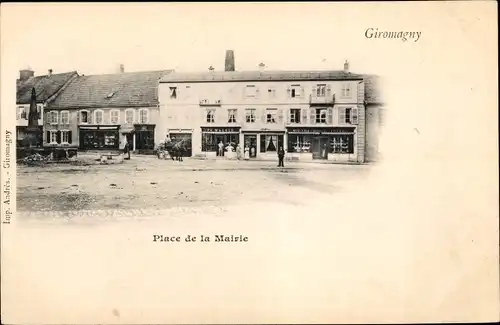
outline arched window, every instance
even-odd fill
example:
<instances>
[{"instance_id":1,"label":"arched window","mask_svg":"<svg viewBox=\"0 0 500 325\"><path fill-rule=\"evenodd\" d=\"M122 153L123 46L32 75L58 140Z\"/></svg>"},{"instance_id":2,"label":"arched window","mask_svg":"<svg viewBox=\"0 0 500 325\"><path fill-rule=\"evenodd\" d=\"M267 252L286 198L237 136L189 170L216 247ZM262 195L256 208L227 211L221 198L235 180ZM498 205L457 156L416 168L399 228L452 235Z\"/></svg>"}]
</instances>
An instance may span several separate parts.
<instances>
[{"instance_id":1,"label":"arched window","mask_svg":"<svg viewBox=\"0 0 500 325\"><path fill-rule=\"evenodd\" d=\"M94 123L97 124L103 124L103 111L101 110L96 110L94 113Z\"/></svg>"},{"instance_id":2,"label":"arched window","mask_svg":"<svg viewBox=\"0 0 500 325\"><path fill-rule=\"evenodd\" d=\"M142 124L147 124L149 121L149 110L147 109L140 109L139 112L139 123Z\"/></svg>"}]
</instances>

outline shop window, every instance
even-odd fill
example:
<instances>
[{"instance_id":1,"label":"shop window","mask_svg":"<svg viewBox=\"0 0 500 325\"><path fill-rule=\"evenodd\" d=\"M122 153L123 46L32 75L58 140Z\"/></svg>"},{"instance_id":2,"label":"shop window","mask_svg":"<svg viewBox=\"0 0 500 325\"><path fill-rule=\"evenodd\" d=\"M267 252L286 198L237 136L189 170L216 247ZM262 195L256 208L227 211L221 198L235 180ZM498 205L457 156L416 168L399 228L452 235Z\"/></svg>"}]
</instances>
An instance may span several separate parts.
<instances>
[{"instance_id":1,"label":"shop window","mask_svg":"<svg viewBox=\"0 0 500 325\"><path fill-rule=\"evenodd\" d=\"M245 111L246 117L246 123L255 123L256 117L256 109L246 109L246 113Z\"/></svg>"},{"instance_id":2,"label":"shop window","mask_svg":"<svg viewBox=\"0 0 500 325\"><path fill-rule=\"evenodd\" d=\"M287 152L307 153L311 152L311 149L312 135L299 135L289 134L288 137L288 145Z\"/></svg>"},{"instance_id":3,"label":"shop window","mask_svg":"<svg viewBox=\"0 0 500 325\"><path fill-rule=\"evenodd\" d=\"M236 123L237 118L236 120L237 110L235 109L228 109L228 123Z\"/></svg>"},{"instance_id":4,"label":"shop window","mask_svg":"<svg viewBox=\"0 0 500 325\"><path fill-rule=\"evenodd\" d=\"M283 135L269 135L261 134L260 139L260 152L277 152L280 146L283 146Z\"/></svg>"},{"instance_id":5,"label":"shop window","mask_svg":"<svg viewBox=\"0 0 500 325\"><path fill-rule=\"evenodd\" d=\"M103 122L103 111L101 110L96 110L94 113L95 119L94 117L95 123L96 124L102 124Z\"/></svg>"},{"instance_id":6,"label":"shop window","mask_svg":"<svg viewBox=\"0 0 500 325\"><path fill-rule=\"evenodd\" d=\"M277 123L277 109L266 109L266 123Z\"/></svg>"},{"instance_id":7,"label":"shop window","mask_svg":"<svg viewBox=\"0 0 500 325\"><path fill-rule=\"evenodd\" d=\"M354 153L354 134L350 134L344 135L346 134L342 135L335 135L330 137L330 148L329 153L337 153L350 154Z\"/></svg>"},{"instance_id":8,"label":"shop window","mask_svg":"<svg viewBox=\"0 0 500 325\"><path fill-rule=\"evenodd\" d=\"M80 123L85 124L87 124L89 121L89 112L87 111L81 111L80 114Z\"/></svg>"},{"instance_id":9,"label":"shop window","mask_svg":"<svg viewBox=\"0 0 500 325\"><path fill-rule=\"evenodd\" d=\"M220 134L206 133L202 133L202 152L218 152L219 144L221 141L225 150L228 145L232 145L235 149L239 142L239 134Z\"/></svg>"},{"instance_id":10,"label":"shop window","mask_svg":"<svg viewBox=\"0 0 500 325\"><path fill-rule=\"evenodd\" d=\"M110 113L110 120L111 124L118 124L119 122L119 115L120 111L118 110L111 110Z\"/></svg>"},{"instance_id":11,"label":"shop window","mask_svg":"<svg viewBox=\"0 0 500 325\"><path fill-rule=\"evenodd\" d=\"M177 97L177 87L170 87L170 98L172 99L176 99Z\"/></svg>"},{"instance_id":12,"label":"shop window","mask_svg":"<svg viewBox=\"0 0 500 325\"><path fill-rule=\"evenodd\" d=\"M125 111L125 119L127 124L133 124L134 122L134 110L130 109L129 109Z\"/></svg>"},{"instance_id":13,"label":"shop window","mask_svg":"<svg viewBox=\"0 0 500 325\"><path fill-rule=\"evenodd\" d=\"M149 120L149 110L147 109L141 109L139 112L139 123L142 124L147 124Z\"/></svg>"},{"instance_id":14,"label":"shop window","mask_svg":"<svg viewBox=\"0 0 500 325\"><path fill-rule=\"evenodd\" d=\"M69 124L69 112L67 111L62 111L61 114L61 124Z\"/></svg>"},{"instance_id":15,"label":"shop window","mask_svg":"<svg viewBox=\"0 0 500 325\"><path fill-rule=\"evenodd\" d=\"M301 109L290 109L290 116L289 123L297 124L301 123Z\"/></svg>"},{"instance_id":16,"label":"shop window","mask_svg":"<svg viewBox=\"0 0 500 325\"><path fill-rule=\"evenodd\" d=\"M215 123L215 110L213 109L208 109L206 115L206 122L209 123Z\"/></svg>"},{"instance_id":17,"label":"shop window","mask_svg":"<svg viewBox=\"0 0 500 325\"><path fill-rule=\"evenodd\" d=\"M323 109L321 108L315 110L315 122L319 124L322 123L324 123L323 124L327 122L327 109Z\"/></svg>"}]
</instances>

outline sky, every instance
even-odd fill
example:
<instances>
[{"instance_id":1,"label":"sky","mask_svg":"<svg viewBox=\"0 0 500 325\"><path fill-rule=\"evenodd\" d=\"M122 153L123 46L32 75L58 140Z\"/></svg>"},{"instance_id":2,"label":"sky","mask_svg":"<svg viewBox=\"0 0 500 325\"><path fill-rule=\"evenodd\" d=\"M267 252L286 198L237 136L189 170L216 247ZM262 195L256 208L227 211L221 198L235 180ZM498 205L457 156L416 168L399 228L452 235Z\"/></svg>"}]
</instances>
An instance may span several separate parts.
<instances>
[{"instance_id":1,"label":"sky","mask_svg":"<svg viewBox=\"0 0 500 325\"><path fill-rule=\"evenodd\" d=\"M236 70L255 70L260 62L265 63L268 69L315 70L321 69L332 70L342 69L345 60L349 60L354 72L373 72L377 70L365 49L364 32L370 25L369 19L362 24L355 20L356 16L364 15L357 6L346 3L287 4L255 3L232 4L228 3L206 3L92 4L13 4L3 5L2 29L7 32L2 35L4 45L14 52L16 69L31 67L38 76L53 68L54 73L75 70L82 74L115 73L123 63L126 71L173 69L180 71L206 71L211 64L217 70L223 69L225 50L235 50ZM383 11L374 6L373 14Z\"/></svg>"}]
</instances>

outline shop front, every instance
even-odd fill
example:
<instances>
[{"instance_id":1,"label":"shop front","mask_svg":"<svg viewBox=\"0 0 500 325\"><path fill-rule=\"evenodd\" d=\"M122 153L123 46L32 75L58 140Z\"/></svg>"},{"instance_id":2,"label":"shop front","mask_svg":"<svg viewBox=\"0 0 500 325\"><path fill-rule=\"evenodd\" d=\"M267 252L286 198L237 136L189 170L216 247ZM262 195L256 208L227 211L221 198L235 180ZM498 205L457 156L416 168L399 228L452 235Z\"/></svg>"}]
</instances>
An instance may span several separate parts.
<instances>
[{"instance_id":1,"label":"shop front","mask_svg":"<svg viewBox=\"0 0 500 325\"><path fill-rule=\"evenodd\" d=\"M170 139L173 143L177 143L181 141L183 142L183 145L186 151L185 153L185 157L191 157L193 154L192 135L192 131L190 130L186 130L177 129L173 130L169 130L168 135Z\"/></svg>"},{"instance_id":2,"label":"shop front","mask_svg":"<svg viewBox=\"0 0 500 325\"><path fill-rule=\"evenodd\" d=\"M154 140L155 124L134 124L135 141L135 145L134 150L140 153L148 154L148 153L152 154L154 151L154 144L155 146Z\"/></svg>"},{"instance_id":3,"label":"shop front","mask_svg":"<svg viewBox=\"0 0 500 325\"><path fill-rule=\"evenodd\" d=\"M355 157L355 127L315 127L301 128L291 127L287 129L288 144L287 149L291 156L299 159L338 160L350 160Z\"/></svg>"},{"instance_id":4,"label":"shop front","mask_svg":"<svg viewBox=\"0 0 500 325\"><path fill-rule=\"evenodd\" d=\"M202 147L202 152L208 156L224 156L227 151L230 150L234 152L236 148L239 143L240 127L201 127Z\"/></svg>"},{"instance_id":5,"label":"shop front","mask_svg":"<svg viewBox=\"0 0 500 325\"><path fill-rule=\"evenodd\" d=\"M98 125L94 126L80 126L79 129L80 149L89 150L107 150L114 149L118 150L120 146L119 130L119 126L115 125Z\"/></svg>"}]
</instances>

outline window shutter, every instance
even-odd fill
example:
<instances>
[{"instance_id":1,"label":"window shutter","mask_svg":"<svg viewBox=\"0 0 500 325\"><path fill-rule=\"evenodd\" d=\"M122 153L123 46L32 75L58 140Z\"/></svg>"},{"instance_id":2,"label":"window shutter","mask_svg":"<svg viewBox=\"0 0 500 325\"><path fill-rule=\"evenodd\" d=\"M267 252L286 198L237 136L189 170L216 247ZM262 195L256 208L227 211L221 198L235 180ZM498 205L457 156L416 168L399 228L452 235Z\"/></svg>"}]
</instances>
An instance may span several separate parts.
<instances>
[{"instance_id":1,"label":"window shutter","mask_svg":"<svg viewBox=\"0 0 500 325\"><path fill-rule=\"evenodd\" d=\"M279 109L278 112L278 122L279 124L283 124L284 116L284 114L283 109Z\"/></svg>"},{"instance_id":2,"label":"window shutter","mask_svg":"<svg viewBox=\"0 0 500 325\"><path fill-rule=\"evenodd\" d=\"M59 116L58 112L54 111L55 119L55 123L58 124L59 124Z\"/></svg>"},{"instance_id":3,"label":"window shutter","mask_svg":"<svg viewBox=\"0 0 500 325\"><path fill-rule=\"evenodd\" d=\"M317 93L318 89L317 87L313 87L312 90L312 95L313 97L317 97Z\"/></svg>"},{"instance_id":4,"label":"window shutter","mask_svg":"<svg viewBox=\"0 0 500 325\"><path fill-rule=\"evenodd\" d=\"M333 110L330 106L327 111L327 124L333 124Z\"/></svg>"},{"instance_id":5,"label":"window shutter","mask_svg":"<svg viewBox=\"0 0 500 325\"><path fill-rule=\"evenodd\" d=\"M80 119L81 111L77 111L76 114L77 125L80 124Z\"/></svg>"},{"instance_id":6,"label":"window shutter","mask_svg":"<svg viewBox=\"0 0 500 325\"><path fill-rule=\"evenodd\" d=\"M266 123L267 122L267 118L266 113L267 112L266 109L263 109L262 115L262 119L261 121L262 123Z\"/></svg>"},{"instance_id":7,"label":"window shutter","mask_svg":"<svg viewBox=\"0 0 500 325\"><path fill-rule=\"evenodd\" d=\"M50 131L46 131L46 143L50 143L50 139L51 141L50 136Z\"/></svg>"},{"instance_id":8,"label":"window shutter","mask_svg":"<svg viewBox=\"0 0 500 325\"><path fill-rule=\"evenodd\" d=\"M291 119L292 113L291 109L288 109L286 118L287 118L286 120L288 124L291 124Z\"/></svg>"},{"instance_id":9,"label":"window shutter","mask_svg":"<svg viewBox=\"0 0 500 325\"><path fill-rule=\"evenodd\" d=\"M303 86L300 87L300 92L299 96L305 96L305 90Z\"/></svg>"},{"instance_id":10,"label":"window shutter","mask_svg":"<svg viewBox=\"0 0 500 325\"><path fill-rule=\"evenodd\" d=\"M93 115L92 113L94 112L88 111L87 116L88 125L89 124L93 124Z\"/></svg>"},{"instance_id":11,"label":"window shutter","mask_svg":"<svg viewBox=\"0 0 500 325\"><path fill-rule=\"evenodd\" d=\"M61 131L57 131L56 136L56 141L59 145L61 142Z\"/></svg>"},{"instance_id":12,"label":"window shutter","mask_svg":"<svg viewBox=\"0 0 500 325\"><path fill-rule=\"evenodd\" d=\"M352 116L351 123L354 124L358 124L358 108L353 108L351 112L352 112Z\"/></svg>"},{"instance_id":13,"label":"window shutter","mask_svg":"<svg viewBox=\"0 0 500 325\"><path fill-rule=\"evenodd\" d=\"M341 107L340 109L339 107L339 124L345 124L346 112L345 108Z\"/></svg>"},{"instance_id":14,"label":"window shutter","mask_svg":"<svg viewBox=\"0 0 500 325\"><path fill-rule=\"evenodd\" d=\"M310 108L310 124L316 124L315 109L316 108Z\"/></svg>"},{"instance_id":15,"label":"window shutter","mask_svg":"<svg viewBox=\"0 0 500 325\"><path fill-rule=\"evenodd\" d=\"M302 122L303 124L307 124L307 109L301 109L302 117Z\"/></svg>"},{"instance_id":16,"label":"window shutter","mask_svg":"<svg viewBox=\"0 0 500 325\"><path fill-rule=\"evenodd\" d=\"M291 97L291 89L289 86L287 89L287 93L288 95L286 96Z\"/></svg>"},{"instance_id":17,"label":"window shutter","mask_svg":"<svg viewBox=\"0 0 500 325\"><path fill-rule=\"evenodd\" d=\"M72 144L72 131L67 131L68 133L68 143L71 144Z\"/></svg>"},{"instance_id":18,"label":"window shutter","mask_svg":"<svg viewBox=\"0 0 500 325\"><path fill-rule=\"evenodd\" d=\"M260 92L259 87L255 87L255 97L259 97Z\"/></svg>"}]
</instances>

